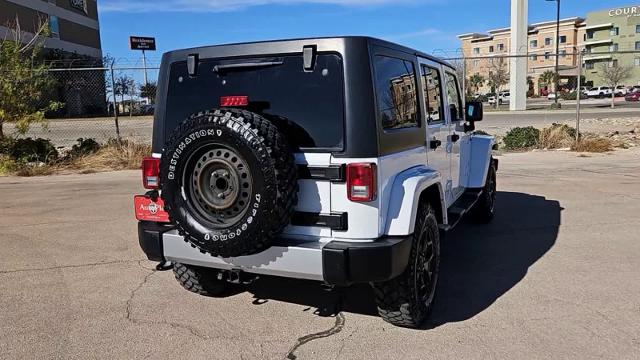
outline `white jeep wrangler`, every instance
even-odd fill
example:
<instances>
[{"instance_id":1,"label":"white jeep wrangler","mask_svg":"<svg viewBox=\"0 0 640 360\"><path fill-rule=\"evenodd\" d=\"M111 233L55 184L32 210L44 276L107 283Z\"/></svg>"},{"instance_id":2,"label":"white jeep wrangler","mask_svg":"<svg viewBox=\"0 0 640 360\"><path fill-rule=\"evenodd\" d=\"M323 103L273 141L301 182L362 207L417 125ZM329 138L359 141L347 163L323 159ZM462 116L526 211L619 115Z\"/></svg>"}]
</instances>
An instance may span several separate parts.
<instances>
[{"instance_id":1,"label":"white jeep wrangler","mask_svg":"<svg viewBox=\"0 0 640 360\"><path fill-rule=\"evenodd\" d=\"M432 307L438 279L441 231L450 230L468 211L480 222L490 222L494 213L497 161L492 158L493 137L474 134L474 122L482 120L482 103L464 103L454 68L441 60L402 46L366 37L342 37L289 40L216 46L174 51L163 55L153 133L153 156L143 161L143 182L148 194L134 197L140 244L149 259L159 261L161 269L173 268L177 280L189 291L212 296L223 294L228 283L240 281L246 274L264 274L320 281L335 287L364 282L372 284L381 318L399 326L414 327L421 325Z\"/></svg>"}]
</instances>

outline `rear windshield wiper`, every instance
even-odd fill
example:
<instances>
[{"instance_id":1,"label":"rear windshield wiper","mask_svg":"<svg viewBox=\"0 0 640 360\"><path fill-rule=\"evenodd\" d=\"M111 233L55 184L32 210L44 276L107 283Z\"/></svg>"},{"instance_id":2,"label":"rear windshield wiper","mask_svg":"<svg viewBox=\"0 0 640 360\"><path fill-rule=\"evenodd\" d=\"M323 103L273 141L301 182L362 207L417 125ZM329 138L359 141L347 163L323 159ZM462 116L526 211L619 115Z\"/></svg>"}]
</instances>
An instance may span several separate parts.
<instances>
[{"instance_id":1,"label":"rear windshield wiper","mask_svg":"<svg viewBox=\"0 0 640 360\"><path fill-rule=\"evenodd\" d=\"M281 61L273 61L269 62L251 62L239 63L220 65L214 65L213 71L217 73L228 71L234 71L262 67L266 67L282 65L285 62Z\"/></svg>"}]
</instances>

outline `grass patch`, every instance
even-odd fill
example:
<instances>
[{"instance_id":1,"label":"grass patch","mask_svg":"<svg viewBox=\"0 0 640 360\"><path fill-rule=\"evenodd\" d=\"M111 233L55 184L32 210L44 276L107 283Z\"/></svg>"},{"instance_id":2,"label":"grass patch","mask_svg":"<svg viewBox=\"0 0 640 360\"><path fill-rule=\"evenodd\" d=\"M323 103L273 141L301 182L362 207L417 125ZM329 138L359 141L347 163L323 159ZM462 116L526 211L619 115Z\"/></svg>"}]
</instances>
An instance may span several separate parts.
<instances>
[{"instance_id":1,"label":"grass patch","mask_svg":"<svg viewBox=\"0 0 640 360\"><path fill-rule=\"evenodd\" d=\"M58 158L49 158L42 161L38 158L16 158L9 149L4 149L0 154L0 175L35 176L44 176L59 173L79 173L86 174L105 171L139 169L143 158L151 153L151 146L143 144L139 144L129 141L123 141L119 142L112 140L103 145L98 144L92 139L78 139L78 143L63 156Z\"/></svg>"},{"instance_id":2,"label":"grass patch","mask_svg":"<svg viewBox=\"0 0 640 360\"><path fill-rule=\"evenodd\" d=\"M611 140L607 138L591 136L585 136L571 146L571 151L582 152L601 153L608 152L613 150L613 144Z\"/></svg>"}]
</instances>

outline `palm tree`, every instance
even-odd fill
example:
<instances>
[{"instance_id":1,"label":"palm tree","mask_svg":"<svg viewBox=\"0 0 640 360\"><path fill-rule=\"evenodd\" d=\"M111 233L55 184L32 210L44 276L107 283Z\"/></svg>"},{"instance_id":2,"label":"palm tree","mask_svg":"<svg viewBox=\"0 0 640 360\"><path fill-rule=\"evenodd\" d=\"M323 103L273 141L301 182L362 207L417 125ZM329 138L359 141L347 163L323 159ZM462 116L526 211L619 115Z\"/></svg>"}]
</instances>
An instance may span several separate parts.
<instances>
[{"instance_id":1,"label":"palm tree","mask_svg":"<svg viewBox=\"0 0 640 360\"><path fill-rule=\"evenodd\" d=\"M545 86L549 86L550 84L555 82L556 74L553 70L548 70L546 71L540 75L539 82Z\"/></svg>"}]
</instances>

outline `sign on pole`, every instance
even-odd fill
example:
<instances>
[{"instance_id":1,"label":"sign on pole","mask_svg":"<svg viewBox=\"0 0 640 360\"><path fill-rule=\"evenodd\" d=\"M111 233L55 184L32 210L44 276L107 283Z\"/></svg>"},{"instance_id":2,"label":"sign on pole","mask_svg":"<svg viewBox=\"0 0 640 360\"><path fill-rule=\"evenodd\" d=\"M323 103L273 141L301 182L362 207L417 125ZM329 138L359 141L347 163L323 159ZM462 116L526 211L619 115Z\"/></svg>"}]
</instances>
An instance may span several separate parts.
<instances>
[{"instance_id":1,"label":"sign on pole","mask_svg":"<svg viewBox=\"0 0 640 360\"><path fill-rule=\"evenodd\" d=\"M156 42L155 38L149 37L130 36L130 50L155 51L156 49Z\"/></svg>"}]
</instances>

